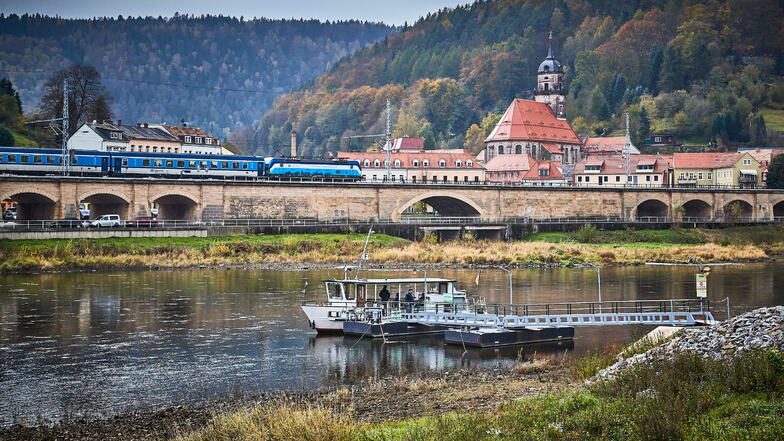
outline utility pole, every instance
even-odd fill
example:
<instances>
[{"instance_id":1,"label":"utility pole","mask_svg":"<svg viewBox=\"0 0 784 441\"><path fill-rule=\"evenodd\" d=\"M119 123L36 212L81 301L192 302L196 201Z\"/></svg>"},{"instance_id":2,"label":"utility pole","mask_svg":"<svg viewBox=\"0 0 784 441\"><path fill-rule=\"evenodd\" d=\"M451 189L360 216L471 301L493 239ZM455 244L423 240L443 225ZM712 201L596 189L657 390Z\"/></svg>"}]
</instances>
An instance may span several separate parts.
<instances>
[{"instance_id":1,"label":"utility pole","mask_svg":"<svg viewBox=\"0 0 784 441\"><path fill-rule=\"evenodd\" d=\"M624 164L626 177L626 181L623 185L629 185L630 175L630 153L631 149L630 130L630 124L629 113L626 111L625 116L626 132L624 148L623 147Z\"/></svg>"},{"instance_id":2,"label":"utility pole","mask_svg":"<svg viewBox=\"0 0 784 441\"><path fill-rule=\"evenodd\" d=\"M63 95L62 128L62 175L69 175L70 164L68 150L67 146L69 129L69 107L68 103L69 99L68 82L67 75L63 81Z\"/></svg>"},{"instance_id":3,"label":"utility pole","mask_svg":"<svg viewBox=\"0 0 784 441\"><path fill-rule=\"evenodd\" d=\"M385 145L386 151L386 181L391 183L391 148L392 150L391 141L391 101L388 96L386 99L386 141Z\"/></svg>"}]
</instances>

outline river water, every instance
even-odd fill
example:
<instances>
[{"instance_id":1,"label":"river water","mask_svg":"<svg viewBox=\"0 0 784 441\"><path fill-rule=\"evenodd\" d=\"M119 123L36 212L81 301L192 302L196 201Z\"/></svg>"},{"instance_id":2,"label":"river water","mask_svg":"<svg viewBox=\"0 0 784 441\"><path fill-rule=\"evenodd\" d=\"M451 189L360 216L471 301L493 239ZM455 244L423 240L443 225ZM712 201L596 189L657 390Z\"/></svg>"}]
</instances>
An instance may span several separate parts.
<instances>
[{"instance_id":1,"label":"river water","mask_svg":"<svg viewBox=\"0 0 784 441\"><path fill-rule=\"evenodd\" d=\"M124 412L151 410L165 406L193 403L243 393L283 389L298 389L361 381L371 378L507 364L529 353L580 353L610 344L627 342L649 329L631 326L577 329L575 342L478 350L445 346L438 336L386 342L337 336L317 338L299 309L301 299L323 298L321 279L342 276L339 270L297 271L251 270L182 270L176 271L8 275L0 277L0 425L78 416L105 417ZM730 297L733 315L760 306L784 304L784 263L764 263L739 266L715 266L709 280L709 296L713 301ZM694 267L668 266L609 267L602 270L603 300L694 298ZM570 301L594 301L597 297L596 271L592 269L514 269L515 303ZM508 302L507 274L497 270L482 270L478 289L475 285L476 270L431 270L427 276L454 278L472 294L484 295L489 302ZM369 277L420 277L421 273L369 273Z\"/></svg>"}]
</instances>

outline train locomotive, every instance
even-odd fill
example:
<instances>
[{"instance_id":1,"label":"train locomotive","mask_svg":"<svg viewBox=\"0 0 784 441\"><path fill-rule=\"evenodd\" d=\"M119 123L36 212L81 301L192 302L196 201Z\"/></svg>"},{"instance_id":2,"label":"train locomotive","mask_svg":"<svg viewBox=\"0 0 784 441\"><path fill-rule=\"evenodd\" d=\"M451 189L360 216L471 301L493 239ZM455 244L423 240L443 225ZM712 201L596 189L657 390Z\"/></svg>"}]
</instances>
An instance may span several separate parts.
<instances>
[{"instance_id":1,"label":"train locomotive","mask_svg":"<svg viewBox=\"0 0 784 441\"><path fill-rule=\"evenodd\" d=\"M358 161L280 158L248 156L177 154L134 152L115 152L84 150L70 150L69 155L69 170L72 175L90 176L193 178L245 178L331 180L358 181L362 179L361 167ZM57 149L24 148L20 147L0 147L0 173L47 175L60 173L62 169L62 151Z\"/></svg>"}]
</instances>

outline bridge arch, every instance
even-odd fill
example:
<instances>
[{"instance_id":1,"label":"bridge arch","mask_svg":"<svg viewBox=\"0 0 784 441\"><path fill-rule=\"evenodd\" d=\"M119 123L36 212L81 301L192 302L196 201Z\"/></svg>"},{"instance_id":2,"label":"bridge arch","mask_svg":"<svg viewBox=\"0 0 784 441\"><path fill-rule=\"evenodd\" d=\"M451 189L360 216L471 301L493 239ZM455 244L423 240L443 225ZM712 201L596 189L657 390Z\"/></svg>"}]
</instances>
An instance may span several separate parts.
<instances>
[{"instance_id":1,"label":"bridge arch","mask_svg":"<svg viewBox=\"0 0 784 441\"><path fill-rule=\"evenodd\" d=\"M647 199L636 206L636 218L649 217L667 217L669 214L669 205L661 200L655 199Z\"/></svg>"},{"instance_id":2,"label":"bridge arch","mask_svg":"<svg viewBox=\"0 0 784 441\"><path fill-rule=\"evenodd\" d=\"M410 199L395 209L394 213L392 213L393 218L399 218L404 211L413 205L419 202L423 202L433 208L435 212L442 216L457 217L467 217L480 216L484 214L484 210L474 201L462 195L449 192L442 192L434 191L424 193Z\"/></svg>"},{"instance_id":3,"label":"bridge arch","mask_svg":"<svg viewBox=\"0 0 784 441\"><path fill-rule=\"evenodd\" d=\"M157 218L161 220L197 220L198 204L197 200L189 196L183 194L173 193L168 193L159 195L149 200L157 207L158 211Z\"/></svg>"},{"instance_id":4,"label":"bridge arch","mask_svg":"<svg viewBox=\"0 0 784 441\"><path fill-rule=\"evenodd\" d=\"M688 201L681 205L682 209L682 216L689 218L708 218L712 217L712 206L704 200L700 199L693 199Z\"/></svg>"},{"instance_id":5,"label":"bridge arch","mask_svg":"<svg viewBox=\"0 0 784 441\"><path fill-rule=\"evenodd\" d=\"M777 218L784 218L784 200L783 200L773 205L773 216Z\"/></svg>"},{"instance_id":6,"label":"bridge arch","mask_svg":"<svg viewBox=\"0 0 784 441\"><path fill-rule=\"evenodd\" d=\"M754 214L754 210L753 205L746 201L741 199L736 199L726 203L723 207L723 212L725 220L743 220L752 218Z\"/></svg>"},{"instance_id":7,"label":"bridge arch","mask_svg":"<svg viewBox=\"0 0 784 441\"><path fill-rule=\"evenodd\" d=\"M95 219L105 214L118 214L121 219L128 219L130 212L130 198L118 192L112 193L98 191L79 196L79 203L86 203L90 204L90 219Z\"/></svg>"},{"instance_id":8,"label":"bridge arch","mask_svg":"<svg viewBox=\"0 0 784 441\"><path fill-rule=\"evenodd\" d=\"M57 205L56 198L46 192L36 190L24 191L8 195L1 200L10 200L16 202L17 206L17 220L49 220L54 219L56 213Z\"/></svg>"}]
</instances>

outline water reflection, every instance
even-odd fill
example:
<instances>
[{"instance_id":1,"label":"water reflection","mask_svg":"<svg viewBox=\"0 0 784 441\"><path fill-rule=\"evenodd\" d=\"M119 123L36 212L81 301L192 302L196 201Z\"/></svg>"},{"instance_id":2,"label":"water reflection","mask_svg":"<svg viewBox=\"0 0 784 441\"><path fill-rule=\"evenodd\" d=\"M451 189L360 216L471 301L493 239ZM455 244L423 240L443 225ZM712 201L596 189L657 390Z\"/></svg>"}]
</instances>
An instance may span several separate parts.
<instances>
[{"instance_id":1,"label":"water reflection","mask_svg":"<svg viewBox=\"0 0 784 441\"><path fill-rule=\"evenodd\" d=\"M410 375L418 372L491 367L534 354L580 353L606 344L623 343L646 330L638 327L579 328L574 343L477 350L444 345L437 335L407 340L358 340L347 337L315 337L297 306L302 298L322 298L321 279L338 276L340 271L287 272L260 270L206 270L117 273L57 274L0 276L0 397L0 424L7 424L16 419L57 418L78 412L96 416L191 402L224 395L239 388L246 392L288 388L310 388L333 383L350 383L388 375ZM709 281L710 298L717 300L730 296L735 313L758 306L784 303L784 289L784 263L770 263L733 267L715 267ZM602 270L604 300L694 297L694 267L609 267ZM596 300L596 275L593 269L530 269L513 271L516 303ZM500 271L482 270L480 287L474 285L476 270L433 270L429 276L456 278L470 293L485 296L489 302L505 302L508 297L507 276ZM382 272L377 277L411 276L410 272Z\"/></svg>"}]
</instances>

